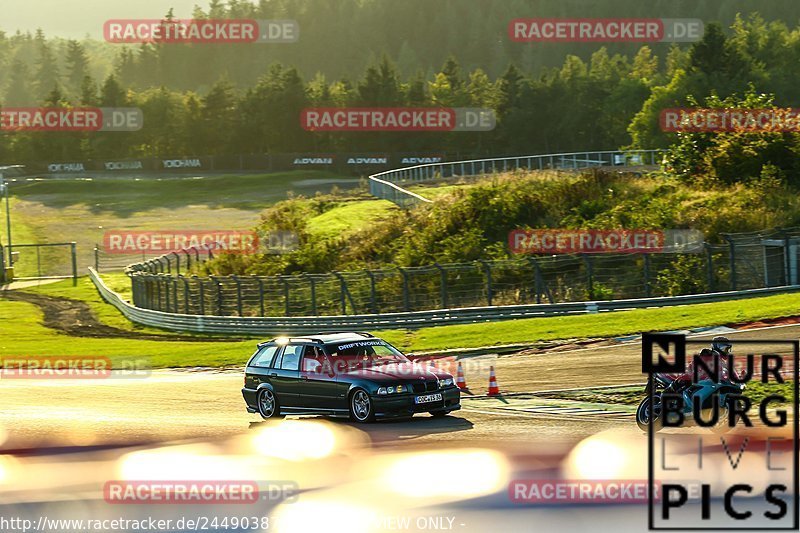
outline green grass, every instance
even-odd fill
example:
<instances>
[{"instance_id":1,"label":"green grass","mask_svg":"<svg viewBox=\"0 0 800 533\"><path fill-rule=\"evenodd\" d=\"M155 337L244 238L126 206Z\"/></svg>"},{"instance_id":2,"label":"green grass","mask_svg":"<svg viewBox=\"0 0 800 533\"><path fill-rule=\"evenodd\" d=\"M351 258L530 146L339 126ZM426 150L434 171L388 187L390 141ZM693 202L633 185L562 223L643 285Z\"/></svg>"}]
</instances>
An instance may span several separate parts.
<instances>
[{"instance_id":1,"label":"green grass","mask_svg":"<svg viewBox=\"0 0 800 533\"><path fill-rule=\"evenodd\" d=\"M10 199L10 205L12 225L12 243L21 244L46 242L46 232L36 226L25 219L17 215L21 202L13 196ZM15 261L15 277L36 276L38 269L36 254L32 249L21 248L14 251L20 252ZM0 211L0 241L4 246L8 245L6 219L6 205L4 199ZM40 251L40 257L45 265L49 264L57 250L53 249L45 249Z\"/></svg>"},{"instance_id":2,"label":"green grass","mask_svg":"<svg viewBox=\"0 0 800 533\"><path fill-rule=\"evenodd\" d=\"M67 298L86 302L99 321L110 326L129 331L157 334L165 334L165 331L133 323L126 318L114 307L106 303L100 296L90 279L86 276L79 278L77 286L73 286L71 280L32 287L24 289L24 292L36 293L50 296ZM123 274L104 274L103 278L109 287L118 292L126 299L130 299L130 284L127 277Z\"/></svg>"},{"instance_id":3,"label":"green grass","mask_svg":"<svg viewBox=\"0 0 800 533\"><path fill-rule=\"evenodd\" d=\"M388 200L361 200L341 204L318 215L308 220L307 230L315 237L324 238L340 237L366 227L390 216L400 208Z\"/></svg>"},{"instance_id":4,"label":"green grass","mask_svg":"<svg viewBox=\"0 0 800 533\"><path fill-rule=\"evenodd\" d=\"M713 326L796 315L800 314L800 293L715 303L581 315L523 319L486 323L423 328L405 335L395 334L400 346L417 350L437 350L460 347L464 348L500 344L527 343L564 339L607 337L613 337L649 331L665 331L705 326Z\"/></svg>"},{"instance_id":5,"label":"green grass","mask_svg":"<svg viewBox=\"0 0 800 533\"><path fill-rule=\"evenodd\" d=\"M456 184L452 185L430 186L418 185L406 188L410 191L420 195L429 200L435 200L451 193L458 189L470 187L473 184Z\"/></svg>"},{"instance_id":6,"label":"green grass","mask_svg":"<svg viewBox=\"0 0 800 533\"><path fill-rule=\"evenodd\" d=\"M111 230L244 230L256 228L262 210L287 197L287 191L309 195L318 191L327 192L336 184L342 188L357 187L357 179L319 171L295 171L282 173L238 176L234 175L197 178L182 177L133 179L113 178L100 178L89 180L43 180L12 184L12 228L15 243L35 243L76 242L79 274L85 273L85 268L94 263L94 245L102 246L104 232ZM68 247L43 250L41 257L44 272L48 274L71 275L71 261ZM19 276L35 274L37 261L35 249L21 249Z\"/></svg>"},{"instance_id":7,"label":"green grass","mask_svg":"<svg viewBox=\"0 0 800 533\"><path fill-rule=\"evenodd\" d=\"M151 368L170 367L243 365L254 350L256 341L224 342L186 342L126 339L122 338L76 338L59 334L42 325L42 314L36 306L27 303L0 300L0 352L4 357L17 356L35 357L40 356L71 356L104 357L114 359L130 358L145 359Z\"/></svg>"},{"instance_id":8,"label":"green grass","mask_svg":"<svg viewBox=\"0 0 800 533\"><path fill-rule=\"evenodd\" d=\"M260 210L267 205L286 198L287 190L293 190L298 193L311 194L318 190L327 191L336 183L357 185L357 179L320 171L292 171L269 174L231 175L200 177L141 178L134 179L116 178L99 178L79 180L50 180L32 181L13 185L11 191L15 197L25 200L34 200L51 207L87 206L94 213L113 213L122 218L158 208L179 208L193 204L199 204L211 209L230 208L249 210Z\"/></svg>"},{"instance_id":9,"label":"green grass","mask_svg":"<svg viewBox=\"0 0 800 533\"><path fill-rule=\"evenodd\" d=\"M373 332L406 351L413 352L519 343L532 343L566 339L611 337L639 333L645 331L664 331L704 326L712 326L797 315L800 308L800 294L787 294L725 302L597 314L523 319L498 322L430 327L413 331L401 330L387 330ZM113 307L102 302L88 279L83 278L75 289L70 282L53 284L26 290L87 301L100 320L110 325L125 329L150 330L131 325ZM39 326L34 336L27 331L31 324L26 312L19 327L0 324L0 336L13 347L35 353L38 348L38 339L47 347L52 337L60 337L62 342L67 338ZM192 365L238 364L241 356L238 352L221 351L235 355L228 359L223 355L208 356L204 348L198 348L197 354L184 361ZM122 339L108 341L126 346L154 342ZM84 343L93 339L80 339L69 342L71 348L80 351ZM174 364L177 359L170 354L153 361ZM117 288L125 279L112 277L109 282ZM0 309L6 309L13 302L0 301ZM164 346L172 345L165 342L155 343ZM24 339L23 345L18 345L18 339ZM144 352L151 353L152 347L148 347ZM9 317L15 314L5 311ZM213 343L219 346L226 343Z\"/></svg>"}]
</instances>

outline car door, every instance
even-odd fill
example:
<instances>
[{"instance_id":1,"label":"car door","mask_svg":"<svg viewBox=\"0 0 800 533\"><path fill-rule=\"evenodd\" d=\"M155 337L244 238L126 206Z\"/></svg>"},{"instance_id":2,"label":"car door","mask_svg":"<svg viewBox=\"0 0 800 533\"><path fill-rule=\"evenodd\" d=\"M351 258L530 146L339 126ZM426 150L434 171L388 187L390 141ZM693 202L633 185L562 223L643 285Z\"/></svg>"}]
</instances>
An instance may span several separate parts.
<instances>
[{"instance_id":1,"label":"car door","mask_svg":"<svg viewBox=\"0 0 800 533\"><path fill-rule=\"evenodd\" d=\"M301 385L300 402L303 407L311 409L328 411L337 408L342 408L337 400L337 381L330 358L325 353L321 346L307 345L304 350L300 373Z\"/></svg>"},{"instance_id":2,"label":"car door","mask_svg":"<svg viewBox=\"0 0 800 533\"><path fill-rule=\"evenodd\" d=\"M279 403L282 408L295 408L299 407L299 396L298 392L299 380L299 365L302 354L303 345L297 344L286 344L280 351L275 358L271 367L268 369L266 378L272 386Z\"/></svg>"}]
</instances>

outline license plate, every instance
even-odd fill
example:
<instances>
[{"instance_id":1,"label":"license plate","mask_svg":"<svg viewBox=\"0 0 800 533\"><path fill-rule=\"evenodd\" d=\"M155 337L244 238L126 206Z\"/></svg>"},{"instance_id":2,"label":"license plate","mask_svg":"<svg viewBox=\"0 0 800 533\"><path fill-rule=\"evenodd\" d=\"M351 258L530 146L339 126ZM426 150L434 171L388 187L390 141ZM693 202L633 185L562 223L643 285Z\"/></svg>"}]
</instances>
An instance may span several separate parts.
<instances>
[{"instance_id":1,"label":"license plate","mask_svg":"<svg viewBox=\"0 0 800 533\"><path fill-rule=\"evenodd\" d=\"M415 397L415 403L417 404L435 402L443 400L442 394L435 394L420 396Z\"/></svg>"}]
</instances>

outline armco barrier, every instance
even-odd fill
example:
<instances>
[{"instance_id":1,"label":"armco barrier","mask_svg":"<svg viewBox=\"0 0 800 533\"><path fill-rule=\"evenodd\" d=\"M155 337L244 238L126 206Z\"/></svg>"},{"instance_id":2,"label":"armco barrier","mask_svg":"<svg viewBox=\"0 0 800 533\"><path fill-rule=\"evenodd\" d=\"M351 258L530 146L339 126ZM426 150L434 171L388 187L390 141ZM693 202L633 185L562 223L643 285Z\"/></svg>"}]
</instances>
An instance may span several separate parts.
<instances>
[{"instance_id":1,"label":"armco barrier","mask_svg":"<svg viewBox=\"0 0 800 533\"><path fill-rule=\"evenodd\" d=\"M108 288L94 269L89 267L89 275L104 300L113 305L125 316L132 321L144 325L175 331L254 335L270 336L278 334L297 335L346 330L375 330L401 328L417 328L443 325L485 322L510 319L540 317L570 314L580 314L677 305L715 302L800 291L800 285L681 296L608 301L478 307L411 312L362 315L288 317L240 317L174 314L138 308L125 301L115 292Z\"/></svg>"},{"instance_id":2,"label":"armco barrier","mask_svg":"<svg viewBox=\"0 0 800 533\"><path fill-rule=\"evenodd\" d=\"M546 154L432 163L418 165L380 172L369 176L370 193L376 197L389 200L402 207L410 207L431 201L403 188L402 184L425 182L457 177L473 177L499 172L507 172L515 170L580 169L596 167L627 167L647 165L660 165L660 157L665 150L650 150L572 152L570 153Z\"/></svg>"}]
</instances>

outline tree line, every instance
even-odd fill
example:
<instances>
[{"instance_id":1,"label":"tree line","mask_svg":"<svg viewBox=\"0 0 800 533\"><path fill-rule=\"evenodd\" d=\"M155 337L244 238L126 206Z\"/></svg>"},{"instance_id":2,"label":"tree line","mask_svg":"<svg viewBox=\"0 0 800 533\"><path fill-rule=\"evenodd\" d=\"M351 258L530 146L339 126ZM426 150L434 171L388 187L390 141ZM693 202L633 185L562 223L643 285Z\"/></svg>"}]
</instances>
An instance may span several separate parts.
<instances>
[{"instance_id":1,"label":"tree line","mask_svg":"<svg viewBox=\"0 0 800 533\"><path fill-rule=\"evenodd\" d=\"M640 148L665 147L676 137L659 131L659 114L662 108L683 106L716 95L721 98L750 91L769 93L777 106L798 106L800 74L794 67L800 60L800 29L756 15L736 18L729 28L707 23L703 41L687 46L640 45L626 54L608 46L596 47L586 59L569 53L558 66L543 66L535 72L512 60L494 75L500 59L487 62L490 67L465 66L457 54L448 56L432 73L420 68L408 75L400 60L387 53L374 59L357 75L333 77L320 71L308 77L297 65L275 62L259 71L254 83L244 85L229 72L209 71L205 79L214 78L207 90L178 88L155 79L145 82L125 70L123 62L98 82L90 58L99 53L74 40L67 42L63 69L52 44L40 33L30 39L36 47L28 59L16 57L6 77L4 105L135 107L143 109L145 126L138 132L53 133L7 132L0 136L0 154L4 161L73 160L153 156L305 152L442 152L474 156L552 152L634 146ZM492 132L308 132L301 127L300 114L304 108L340 106L420 107L429 106L478 107L495 109L498 125ZM9 42L23 37L0 38L0 56L7 58ZM280 2L261 2L272 9Z\"/></svg>"}]
</instances>

